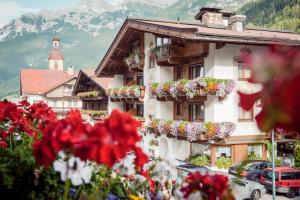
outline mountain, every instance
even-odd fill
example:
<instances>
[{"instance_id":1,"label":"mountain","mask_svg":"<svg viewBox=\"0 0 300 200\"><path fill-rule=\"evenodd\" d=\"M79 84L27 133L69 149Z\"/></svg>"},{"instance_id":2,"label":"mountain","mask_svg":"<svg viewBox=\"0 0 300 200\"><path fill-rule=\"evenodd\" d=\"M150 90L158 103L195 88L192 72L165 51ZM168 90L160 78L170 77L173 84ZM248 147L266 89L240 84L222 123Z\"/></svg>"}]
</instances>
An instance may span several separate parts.
<instances>
[{"instance_id":1,"label":"mountain","mask_svg":"<svg viewBox=\"0 0 300 200\"><path fill-rule=\"evenodd\" d=\"M62 51L65 58L65 66L73 65L76 70L87 67L96 68L121 25L127 16L131 16L170 19L193 20L193 17L202 6L213 6L222 7L231 10L235 10L239 9L245 4L254 0L152 0L124 0L116 4L110 4L102 0L81 0L78 5L57 10L44 10L38 13L32 14L25 14L18 18L11 21L6 25L0 29L0 98L12 94L18 93L19 85L19 70L30 66L34 68L48 68L48 55L52 46L51 40L56 31L60 38Z\"/></svg>"},{"instance_id":2,"label":"mountain","mask_svg":"<svg viewBox=\"0 0 300 200\"><path fill-rule=\"evenodd\" d=\"M247 16L247 21L250 25L254 26L272 28L276 29L293 30L296 32L300 33L300 0L257 0L254 2L248 3L240 9L240 12Z\"/></svg>"}]
</instances>

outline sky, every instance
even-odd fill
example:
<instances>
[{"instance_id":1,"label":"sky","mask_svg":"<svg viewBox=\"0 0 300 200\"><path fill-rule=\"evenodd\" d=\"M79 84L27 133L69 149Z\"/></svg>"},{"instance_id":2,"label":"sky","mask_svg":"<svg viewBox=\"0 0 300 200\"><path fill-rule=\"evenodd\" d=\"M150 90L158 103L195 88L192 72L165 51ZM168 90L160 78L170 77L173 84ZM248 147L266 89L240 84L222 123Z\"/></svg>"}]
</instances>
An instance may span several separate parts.
<instances>
[{"instance_id":1,"label":"sky","mask_svg":"<svg viewBox=\"0 0 300 200\"><path fill-rule=\"evenodd\" d=\"M7 23L11 20L22 15L22 14L32 12L37 12L42 9L49 9L53 10L61 8L68 6L76 5L81 0L0 0L0 27L4 26ZM105 1L114 4L121 0L105 0Z\"/></svg>"}]
</instances>

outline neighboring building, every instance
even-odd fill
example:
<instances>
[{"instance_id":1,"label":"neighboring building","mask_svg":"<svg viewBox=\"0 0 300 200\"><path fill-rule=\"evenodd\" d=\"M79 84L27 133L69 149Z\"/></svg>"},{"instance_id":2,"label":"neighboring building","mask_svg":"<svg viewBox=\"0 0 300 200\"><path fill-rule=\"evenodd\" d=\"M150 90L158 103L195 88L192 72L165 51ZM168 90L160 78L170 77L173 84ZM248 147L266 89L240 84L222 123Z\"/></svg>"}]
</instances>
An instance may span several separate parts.
<instances>
[{"instance_id":1,"label":"neighboring building","mask_svg":"<svg viewBox=\"0 0 300 200\"><path fill-rule=\"evenodd\" d=\"M97 77L95 74L94 70L90 70L84 69L85 70L80 70L72 93L74 96L78 96L81 99L82 103L82 114L84 114L89 115L92 119L96 120L101 119L107 115L107 110L108 98L107 94L109 86L109 82L113 80L111 78L107 78Z\"/></svg>"},{"instance_id":2,"label":"neighboring building","mask_svg":"<svg viewBox=\"0 0 300 200\"><path fill-rule=\"evenodd\" d=\"M31 68L21 69L20 74L20 94L23 99L27 99L31 104L40 101L44 101L57 112L62 115L71 109L81 109L82 105L80 99L77 97L72 95L73 88L77 78L77 74L74 74L73 67L67 67L69 68L64 72L63 63L64 59L59 46L59 39L56 35L53 39L53 47L48 58L49 62L49 69L35 69Z\"/></svg>"},{"instance_id":3,"label":"neighboring building","mask_svg":"<svg viewBox=\"0 0 300 200\"><path fill-rule=\"evenodd\" d=\"M141 116L146 119L143 145L150 154L163 157L172 156L178 159L185 159L192 154L208 154L213 165L219 157L231 157L235 163L239 163L253 153L265 159L266 149L264 143L268 137L257 128L254 117L261 109L258 104L249 112L243 111L239 106L237 91L253 92L260 89L260 85L251 85L246 81L251 75L251 70L239 58L240 52L250 53L263 51L267 45L277 44L300 45L300 35L289 32L260 29L249 29L244 27L245 16L237 15L213 8L202 8L195 18L197 23L189 23L178 21L140 19L127 18L95 72L98 77L113 77L110 87L108 110L118 109L130 112L137 116ZM232 123L236 128L232 133ZM233 81L236 85L232 91ZM169 120L179 120L174 122ZM229 138L225 134L230 134Z\"/></svg>"}]
</instances>

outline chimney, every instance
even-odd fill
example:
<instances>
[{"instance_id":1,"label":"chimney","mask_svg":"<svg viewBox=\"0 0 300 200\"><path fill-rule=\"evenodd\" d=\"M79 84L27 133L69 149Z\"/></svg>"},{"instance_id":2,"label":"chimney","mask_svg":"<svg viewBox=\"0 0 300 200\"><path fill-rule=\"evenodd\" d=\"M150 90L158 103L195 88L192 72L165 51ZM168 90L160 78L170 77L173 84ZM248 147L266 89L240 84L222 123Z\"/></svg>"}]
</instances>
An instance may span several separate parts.
<instances>
[{"instance_id":1,"label":"chimney","mask_svg":"<svg viewBox=\"0 0 300 200\"><path fill-rule=\"evenodd\" d=\"M67 69L67 73L70 75L74 75L74 71L73 66L69 66Z\"/></svg>"},{"instance_id":2,"label":"chimney","mask_svg":"<svg viewBox=\"0 0 300 200\"><path fill-rule=\"evenodd\" d=\"M244 24L243 24L246 19L246 16L244 15L233 15L232 17L231 15L228 22L232 29L232 30L239 31L243 31L244 29Z\"/></svg>"},{"instance_id":3,"label":"chimney","mask_svg":"<svg viewBox=\"0 0 300 200\"><path fill-rule=\"evenodd\" d=\"M228 27L228 18L233 15L234 15L234 13L226 11L223 10L219 8L207 7L202 7L199 11L199 12L195 17L195 19L201 21L199 22L209 27L214 27L223 28Z\"/></svg>"}]
</instances>

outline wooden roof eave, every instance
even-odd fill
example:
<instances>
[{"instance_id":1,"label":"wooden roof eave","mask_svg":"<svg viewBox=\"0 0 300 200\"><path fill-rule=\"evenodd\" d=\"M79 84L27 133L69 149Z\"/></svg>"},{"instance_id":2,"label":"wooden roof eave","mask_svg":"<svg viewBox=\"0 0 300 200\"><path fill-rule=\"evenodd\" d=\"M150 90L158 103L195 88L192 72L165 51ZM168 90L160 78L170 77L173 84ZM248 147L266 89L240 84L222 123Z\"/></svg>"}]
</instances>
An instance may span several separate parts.
<instances>
[{"instance_id":1,"label":"wooden roof eave","mask_svg":"<svg viewBox=\"0 0 300 200\"><path fill-rule=\"evenodd\" d=\"M80 70L77 77L74 87L72 91L72 95L75 96L77 95L77 88L78 90L79 81L81 77L83 72L81 71L83 70Z\"/></svg>"}]
</instances>

